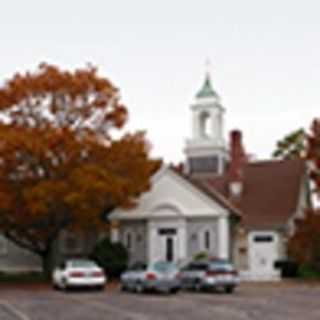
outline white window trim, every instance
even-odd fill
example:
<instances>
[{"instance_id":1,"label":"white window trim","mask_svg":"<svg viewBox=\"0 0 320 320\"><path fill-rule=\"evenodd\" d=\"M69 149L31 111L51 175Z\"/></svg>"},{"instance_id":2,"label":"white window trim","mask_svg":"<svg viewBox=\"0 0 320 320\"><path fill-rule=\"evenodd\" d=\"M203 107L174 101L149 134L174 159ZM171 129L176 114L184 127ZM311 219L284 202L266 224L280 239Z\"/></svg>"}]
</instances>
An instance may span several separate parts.
<instances>
[{"instance_id":1,"label":"white window trim","mask_svg":"<svg viewBox=\"0 0 320 320\"><path fill-rule=\"evenodd\" d=\"M2 256L7 255L8 251L8 240L2 235L0 235L0 256Z\"/></svg>"}]
</instances>

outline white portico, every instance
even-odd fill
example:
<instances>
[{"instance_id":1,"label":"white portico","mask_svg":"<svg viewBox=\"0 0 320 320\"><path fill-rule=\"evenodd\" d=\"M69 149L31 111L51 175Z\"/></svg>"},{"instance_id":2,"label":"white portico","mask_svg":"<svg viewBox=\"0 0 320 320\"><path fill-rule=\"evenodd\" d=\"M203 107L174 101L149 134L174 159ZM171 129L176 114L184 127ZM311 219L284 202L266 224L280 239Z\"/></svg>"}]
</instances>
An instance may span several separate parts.
<instances>
[{"instance_id":1,"label":"white portico","mask_svg":"<svg viewBox=\"0 0 320 320\"><path fill-rule=\"evenodd\" d=\"M148 253L149 261L154 262L161 260L171 261L178 262L186 260L187 256L187 235L186 220L182 217L170 218L151 218L148 222L148 242L149 244L148 249Z\"/></svg>"},{"instance_id":2,"label":"white portico","mask_svg":"<svg viewBox=\"0 0 320 320\"><path fill-rule=\"evenodd\" d=\"M137 207L132 210L123 210L117 209L111 216L111 221L118 221L118 229L113 231L115 242L117 238L126 245L130 253L130 261L143 260L150 262L161 260L180 262L192 259L194 255L204 251L210 255L229 259L231 250L230 235L230 217L239 213L224 199L219 196L211 195L205 193L185 178L168 167L164 167L153 177L151 190L142 196ZM140 250L146 250L143 255ZM128 243L128 235L130 240Z\"/></svg>"}]
</instances>

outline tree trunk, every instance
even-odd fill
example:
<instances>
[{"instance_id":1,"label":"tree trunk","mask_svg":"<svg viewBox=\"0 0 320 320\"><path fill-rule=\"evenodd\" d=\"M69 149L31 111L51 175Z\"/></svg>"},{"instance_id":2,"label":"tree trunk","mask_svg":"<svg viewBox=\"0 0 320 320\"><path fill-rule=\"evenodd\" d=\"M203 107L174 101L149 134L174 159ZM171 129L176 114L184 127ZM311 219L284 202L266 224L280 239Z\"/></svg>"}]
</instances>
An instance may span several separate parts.
<instances>
[{"instance_id":1,"label":"tree trunk","mask_svg":"<svg viewBox=\"0 0 320 320\"><path fill-rule=\"evenodd\" d=\"M47 250L41 257L42 261L42 272L46 280L50 280L51 279L51 275L53 267L52 255L52 251L51 250Z\"/></svg>"}]
</instances>

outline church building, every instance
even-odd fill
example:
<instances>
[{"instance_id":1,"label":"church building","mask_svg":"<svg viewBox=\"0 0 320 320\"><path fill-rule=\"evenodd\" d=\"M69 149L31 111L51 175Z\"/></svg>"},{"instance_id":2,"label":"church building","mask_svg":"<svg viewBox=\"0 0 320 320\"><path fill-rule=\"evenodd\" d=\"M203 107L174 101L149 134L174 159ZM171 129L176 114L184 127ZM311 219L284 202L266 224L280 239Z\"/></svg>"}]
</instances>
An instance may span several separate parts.
<instances>
[{"instance_id":1,"label":"church building","mask_svg":"<svg viewBox=\"0 0 320 320\"><path fill-rule=\"evenodd\" d=\"M230 133L228 143L224 134L225 109L219 96L212 87L210 76L208 73L201 89L197 94L190 108L192 119L191 137L187 141L184 149L186 158L183 166L176 167L164 166L152 177L152 187L150 191L142 195L137 207L131 210L116 209L111 215L113 241L121 241L127 248L130 254L130 261L152 262L159 260L173 261L181 265L193 259L196 255L205 253L209 256L227 259L233 262L238 269L242 278L249 280L280 280L280 273L276 266L276 261L287 259L287 240L294 232L295 220L303 216L304 209L309 205L309 195L305 163L300 160L280 160L252 161L245 151L243 144L241 131L235 130Z\"/></svg>"}]
</instances>

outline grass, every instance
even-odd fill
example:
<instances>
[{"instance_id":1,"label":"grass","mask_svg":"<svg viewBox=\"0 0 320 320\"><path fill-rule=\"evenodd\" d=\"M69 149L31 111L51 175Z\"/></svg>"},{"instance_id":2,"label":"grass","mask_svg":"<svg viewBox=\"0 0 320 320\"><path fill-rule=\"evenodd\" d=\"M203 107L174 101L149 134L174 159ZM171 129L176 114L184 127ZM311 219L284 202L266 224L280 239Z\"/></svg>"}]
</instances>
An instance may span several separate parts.
<instances>
[{"instance_id":1,"label":"grass","mask_svg":"<svg viewBox=\"0 0 320 320\"><path fill-rule=\"evenodd\" d=\"M37 284L49 282L41 272L37 272L19 273L8 273L0 272L0 283L2 284L6 283L7 284L13 283L22 284Z\"/></svg>"}]
</instances>

